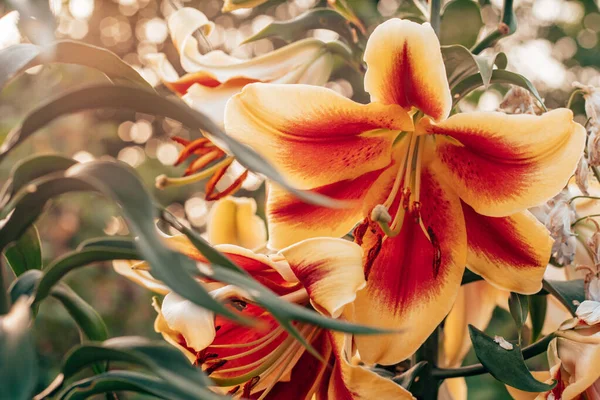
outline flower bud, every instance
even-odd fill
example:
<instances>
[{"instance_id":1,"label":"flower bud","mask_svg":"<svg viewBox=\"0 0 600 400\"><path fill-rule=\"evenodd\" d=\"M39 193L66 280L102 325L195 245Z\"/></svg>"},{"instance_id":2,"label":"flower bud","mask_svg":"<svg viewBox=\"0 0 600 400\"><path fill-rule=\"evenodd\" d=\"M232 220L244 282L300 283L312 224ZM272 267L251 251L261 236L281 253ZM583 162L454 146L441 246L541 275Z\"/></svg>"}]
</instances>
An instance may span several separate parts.
<instances>
[{"instance_id":1,"label":"flower bud","mask_svg":"<svg viewBox=\"0 0 600 400\"><path fill-rule=\"evenodd\" d=\"M589 195L589 190L588 192L589 184L588 180L589 174L589 166L586 157L582 155L579 161L575 174L576 183L581 192L585 195Z\"/></svg>"},{"instance_id":2,"label":"flower bud","mask_svg":"<svg viewBox=\"0 0 600 400\"><path fill-rule=\"evenodd\" d=\"M535 114L534 107L535 103L532 97L528 91L518 86L512 86L510 90L508 91L500 105L500 109L505 112L511 114Z\"/></svg>"}]
</instances>

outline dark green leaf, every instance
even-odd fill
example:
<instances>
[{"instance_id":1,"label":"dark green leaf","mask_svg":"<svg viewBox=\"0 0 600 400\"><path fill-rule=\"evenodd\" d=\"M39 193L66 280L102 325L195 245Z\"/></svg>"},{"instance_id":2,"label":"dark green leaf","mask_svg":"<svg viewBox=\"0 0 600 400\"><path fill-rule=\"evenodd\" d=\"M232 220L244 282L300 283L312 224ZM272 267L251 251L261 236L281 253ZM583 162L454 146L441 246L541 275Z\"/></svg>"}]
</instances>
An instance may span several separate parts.
<instances>
[{"instance_id":1,"label":"dark green leaf","mask_svg":"<svg viewBox=\"0 0 600 400\"><path fill-rule=\"evenodd\" d=\"M545 110L547 110L540 95L531 82L523 76L519 74L501 69L497 69L492 72L490 83L500 83L516 85L528 90L539 102L541 107ZM457 83L452 89L453 103L455 105L463 98L474 90L483 86L484 85L481 74L477 73L470 76Z\"/></svg>"},{"instance_id":2,"label":"dark green leaf","mask_svg":"<svg viewBox=\"0 0 600 400\"><path fill-rule=\"evenodd\" d=\"M510 312L516 325L519 330L523 327L527 319L529 309L529 305L527 296L516 293L511 292L508 302Z\"/></svg>"},{"instance_id":3,"label":"dark green leaf","mask_svg":"<svg viewBox=\"0 0 600 400\"><path fill-rule=\"evenodd\" d=\"M0 399L21 400L30 400L37 385L38 373L37 357L31 332L31 316L29 304L25 297L22 297L12 308L8 314L0 316Z\"/></svg>"},{"instance_id":4,"label":"dark green leaf","mask_svg":"<svg viewBox=\"0 0 600 400\"><path fill-rule=\"evenodd\" d=\"M549 280L544 280L543 285L544 289L554 296L570 311L573 316L575 316L575 312L579 304L585 300L585 295L584 280L557 281Z\"/></svg>"},{"instance_id":5,"label":"dark green leaf","mask_svg":"<svg viewBox=\"0 0 600 400\"><path fill-rule=\"evenodd\" d=\"M277 170L253 150L225 134L215 123L202 113L194 110L178 99L171 99L163 97L154 92L140 88L107 85L100 85L79 90L63 95L36 109L27 116L21 126L11 131L0 148L0 162L14 148L45 125L59 116L66 114L89 109L104 108L122 108L150 114L164 116L179 121L186 126L198 132L202 130L207 132L230 151L242 165L251 170L267 177L305 201L324 206L333 207L341 207L345 205L328 197L313 192L295 189Z\"/></svg>"},{"instance_id":6,"label":"dark green leaf","mask_svg":"<svg viewBox=\"0 0 600 400\"><path fill-rule=\"evenodd\" d=\"M151 395L168 400L197 400L198 397L180 392L178 388L161 379L149 375L136 372L126 371L112 371L77 381L70 385L57 395L55 399L76 400L82 400L87 399L97 394L119 391L125 391L134 392Z\"/></svg>"},{"instance_id":7,"label":"dark green leaf","mask_svg":"<svg viewBox=\"0 0 600 400\"><path fill-rule=\"evenodd\" d=\"M63 284L55 286L52 290L52 296L60 301L71 316L76 322L82 336L82 342L84 339L95 341L107 340L108 336L106 325L96 310L75 293L71 288Z\"/></svg>"},{"instance_id":8,"label":"dark green leaf","mask_svg":"<svg viewBox=\"0 0 600 400\"><path fill-rule=\"evenodd\" d=\"M491 56L487 56L473 55L466 47L459 45L452 45L450 46L441 46L442 53L447 75L448 81L451 88L464 79L479 72L482 78L483 86L487 88L491 79L494 65L497 65L499 69L504 69L507 64L507 59L505 53L498 53Z\"/></svg>"},{"instance_id":9,"label":"dark green leaf","mask_svg":"<svg viewBox=\"0 0 600 400\"><path fill-rule=\"evenodd\" d=\"M26 64L12 73L13 77L32 67L52 63L59 63L74 64L88 67L96 69L100 71L113 81L132 82L151 89L150 85L137 71L122 60L115 54L105 49L81 42L69 41L67 40L54 43L48 47L41 47L30 44L18 44L0 51L0 60L4 59L2 53L12 48L16 48L8 53L22 54L21 59L25 59L27 54L31 55L36 53L31 47L37 48L38 55L34 57ZM2 87L2 75L0 70L0 87Z\"/></svg>"},{"instance_id":10,"label":"dark green leaf","mask_svg":"<svg viewBox=\"0 0 600 400\"><path fill-rule=\"evenodd\" d=\"M35 292L38 283L40 279L43 274L40 270L29 270L20 275L17 279L14 280L9 288L9 293L11 301L14 304L21 296L29 297L33 296Z\"/></svg>"},{"instance_id":11,"label":"dark green leaf","mask_svg":"<svg viewBox=\"0 0 600 400\"><path fill-rule=\"evenodd\" d=\"M529 297L529 312L531 317L532 329L532 333L531 342L534 342L540 337L545 320L547 308L547 297L542 295L533 295Z\"/></svg>"},{"instance_id":12,"label":"dark green leaf","mask_svg":"<svg viewBox=\"0 0 600 400\"><path fill-rule=\"evenodd\" d=\"M83 369L95 363L106 361L119 361L144 367L176 388L181 393L201 399L220 399L224 397L211 392L208 388L212 383L202 370L193 366L181 352L173 347L160 342L156 343L144 338L134 337L121 337L112 339L99 344L79 346L68 354L63 364L61 380L69 379Z\"/></svg>"},{"instance_id":13,"label":"dark green leaf","mask_svg":"<svg viewBox=\"0 0 600 400\"><path fill-rule=\"evenodd\" d=\"M483 22L479 5L475 2L471 0L454 0L447 3L444 8L441 16L440 37L440 41L442 45L447 45L458 44L463 46L470 47L474 45L483 26Z\"/></svg>"},{"instance_id":14,"label":"dark green leaf","mask_svg":"<svg viewBox=\"0 0 600 400\"><path fill-rule=\"evenodd\" d=\"M16 276L18 276L28 270L35 269L41 269L42 265L42 258L41 245L38 231L33 224L18 240L8 247L6 249L4 253L6 259Z\"/></svg>"},{"instance_id":15,"label":"dark green leaf","mask_svg":"<svg viewBox=\"0 0 600 400\"><path fill-rule=\"evenodd\" d=\"M537 381L530 373L524 361L520 346L513 342L513 348L509 350L503 348L490 337L471 325L469 325L469 330L472 343L476 354L481 363L490 373L496 379L508 385L524 391L533 392L542 392L550 390L555 386L555 383L550 385Z\"/></svg>"},{"instance_id":16,"label":"dark green leaf","mask_svg":"<svg viewBox=\"0 0 600 400\"><path fill-rule=\"evenodd\" d=\"M334 10L326 8L315 8L304 13L291 20L285 21L277 21L273 22L254 35L245 40L243 43L249 43L260 39L272 37L278 37L288 42L297 40L306 36L307 31L313 29L327 29L336 32L349 43L354 43L352 31L347 20L338 12Z\"/></svg>"}]
</instances>

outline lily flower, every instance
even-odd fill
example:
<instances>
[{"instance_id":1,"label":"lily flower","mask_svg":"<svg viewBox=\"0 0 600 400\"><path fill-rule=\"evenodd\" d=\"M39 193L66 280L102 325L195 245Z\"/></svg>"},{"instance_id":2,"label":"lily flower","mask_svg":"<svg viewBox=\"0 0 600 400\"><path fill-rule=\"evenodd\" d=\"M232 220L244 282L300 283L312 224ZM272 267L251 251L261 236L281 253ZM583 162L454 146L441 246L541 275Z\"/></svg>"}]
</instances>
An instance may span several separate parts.
<instances>
[{"instance_id":1,"label":"lily flower","mask_svg":"<svg viewBox=\"0 0 600 400\"><path fill-rule=\"evenodd\" d=\"M187 73L180 77L163 53L147 55L146 59L166 86L193 108L206 114L219 125L223 126L225 105L232 96L240 92L245 85L255 82L276 83L300 83L314 85L324 85L328 80L334 66L334 55L343 50L340 43L325 43L316 39L307 39L298 41L266 54L247 60L236 58L217 49L201 55L198 49L199 44L194 34L201 32L208 37L215 27L201 11L187 7L178 10L169 17L168 24L172 40L179 52L181 65ZM235 166L234 158L228 155L225 148L208 136L191 142L182 138L173 138L184 146L176 165L196 156L185 172L185 178L173 179L161 176L156 185L162 187L173 184L187 184L211 177L207 184L206 199L213 200L232 194L241 187L248 175L248 170L244 171L228 186L220 192L214 193L216 184Z\"/></svg>"},{"instance_id":2,"label":"lily flower","mask_svg":"<svg viewBox=\"0 0 600 400\"><path fill-rule=\"evenodd\" d=\"M362 359L369 363L392 364L411 356L449 312L459 288L465 265L495 286L516 292L530 294L539 291L552 243L545 228L525 209L542 203L562 189L574 171L585 142L585 128L574 122L571 110L559 109L540 115L508 115L496 112L475 112L450 116L452 101L438 40L431 26L393 18L377 27L368 40L364 57L368 67L364 81L372 102L366 105L355 103L328 89L304 85L277 85L251 84L227 103L225 125L227 133L258 151L298 188L316 191L352 204L343 209L327 209L305 204L275 185L269 187L267 213L271 248L281 248L304 239L319 236L341 237L362 221L354 231L354 240L364 248L363 264L367 287L356 296L354 320L360 323L402 330L402 334L355 338Z\"/></svg>"},{"instance_id":3,"label":"lily flower","mask_svg":"<svg viewBox=\"0 0 600 400\"><path fill-rule=\"evenodd\" d=\"M154 328L168 342L182 351L190 361L202 368L223 391L237 397L257 399L309 399L317 392L322 399L369 399L377 397L411 399L410 393L391 381L349 361L355 353L350 335L333 332L306 324L294 325L326 362L317 359L283 329L272 315L253 302L252 294L234 286L206 280L202 282L212 295L243 314L260 322L258 326L240 326L197 306L173 293L161 282L152 277L145 262L115 261L114 267L116 271L140 285L165 296L162 302L154 299L153 304L157 312ZM362 250L354 243L340 239L328 238L310 239L268 256L229 243L257 243L248 240L253 235L264 240L264 225L255 214L256 206L252 199L227 198L214 203L207 222L208 240L255 279L279 295L282 300L312 307L323 315L334 318L344 318L352 311L350 305L365 284L362 268ZM209 271L206 260L184 235L166 238L167 245L197 261L200 271ZM229 226L223 224L226 213L234 213L236 221Z\"/></svg>"},{"instance_id":4,"label":"lily flower","mask_svg":"<svg viewBox=\"0 0 600 400\"><path fill-rule=\"evenodd\" d=\"M165 340L181 350L191 362L203 369L223 392L238 398L267 399L310 399L316 392L324 399L359 399L386 398L413 399L410 393L395 383L363 367L349 363L354 353L351 335L338 333L307 324L295 323L295 327L318 352L325 362L312 355L281 326L273 316L253 301L253 294L235 286L209 281L203 282L213 296L244 315L260 322L257 326L241 326L193 304L153 282L135 280L158 293L167 292L162 303L155 299L153 303L158 315L155 321L155 330L163 335ZM365 287L361 247L352 242L334 238L316 238L306 240L289 247L272 256L265 256L234 245L215 245L217 249L248 272L252 277L280 296L282 301L290 301L303 306L311 306L326 317L341 318L350 311L345 308L356 298L356 292ZM210 269L205 258L182 235L168 238L169 245L198 262L199 268L210 276ZM148 269L144 262L129 266L135 271Z\"/></svg>"}]
</instances>

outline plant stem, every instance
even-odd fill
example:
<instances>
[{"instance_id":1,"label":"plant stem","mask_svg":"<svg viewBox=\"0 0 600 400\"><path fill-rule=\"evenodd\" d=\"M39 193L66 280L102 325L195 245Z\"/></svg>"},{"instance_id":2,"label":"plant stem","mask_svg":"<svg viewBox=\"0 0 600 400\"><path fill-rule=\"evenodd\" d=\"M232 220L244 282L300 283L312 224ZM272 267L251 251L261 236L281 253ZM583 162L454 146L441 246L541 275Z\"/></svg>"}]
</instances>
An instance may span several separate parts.
<instances>
[{"instance_id":1,"label":"plant stem","mask_svg":"<svg viewBox=\"0 0 600 400\"><path fill-rule=\"evenodd\" d=\"M441 14L440 16L441 10L442 0L431 0L430 7L430 23L435 33L439 37L440 32Z\"/></svg>"},{"instance_id":2,"label":"plant stem","mask_svg":"<svg viewBox=\"0 0 600 400\"><path fill-rule=\"evenodd\" d=\"M425 342L421 348L418 354L419 361L426 361L427 363L426 367L427 369L426 373L421 376L422 381L421 384L422 389L419 398L426 400L436 400L438 397L439 379L432 374L433 370L435 370L438 362L440 334L441 328L439 325Z\"/></svg>"},{"instance_id":3,"label":"plant stem","mask_svg":"<svg viewBox=\"0 0 600 400\"><path fill-rule=\"evenodd\" d=\"M481 364L476 364L458 368L445 369L443 368L433 368L431 373L434 378L443 379L481 375L486 373L489 371ZM526 360L542 353L546 351L550 342L556 335L551 334L526 347L522 350L523 358Z\"/></svg>"},{"instance_id":4,"label":"plant stem","mask_svg":"<svg viewBox=\"0 0 600 400\"><path fill-rule=\"evenodd\" d=\"M471 52L474 54L478 54L487 48L495 44L498 40L504 36L507 36L515 32L517 28L517 23L513 11L513 0L504 0L501 21L496 29L472 47Z\"/></svg>"}]
</instances>

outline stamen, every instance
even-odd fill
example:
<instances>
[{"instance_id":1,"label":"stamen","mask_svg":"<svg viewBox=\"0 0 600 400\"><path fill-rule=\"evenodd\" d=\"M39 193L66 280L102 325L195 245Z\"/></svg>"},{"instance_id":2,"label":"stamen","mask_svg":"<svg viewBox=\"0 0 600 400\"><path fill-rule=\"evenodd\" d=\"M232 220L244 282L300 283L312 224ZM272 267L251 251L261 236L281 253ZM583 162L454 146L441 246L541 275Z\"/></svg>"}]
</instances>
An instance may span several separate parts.
<instances>
[{"instance_id":1,"label":"stamen","mask_svg":"<svg viewBox=\"0 0 600 400\"><path fill-rule=\"evenodd\" d=\"M434 276L436 279L438 274L441 266L442 258L442 254L441 247L437 238L432 228L428 226L427 230L429 238L434 250L433 266Z\"/></svg>"},{"instance_id":2,"label":"stamen","mask_svg":"<svg viewBox=\"0 0 600 400\"><path fill-rule=\"evenodd\" d=\"M399 190L402 183L402 179L404 174L406 170L409 166L408 164L412 158L412 153L414 149L415 135L409 132L409 148L403 161L401 169L399 168L392 188L388 196L383 204L386 208L390 208Z\"/></svg>"},{"instance_id":3,"label":"stamen","mask_svg":"<svg viewBox=\"0 0 600 400\"><path fill-rule=\"evenodd\" d=\"M184 173L184 176L188 176L202 169L212 162L222 157L225 153L219 149L213 149L208 152L195 160L187 167Z\"/></svg>"},{"instance_id":4,"label":"stamen","mask_svg":"<svg viewBox=\"0 0 600 400\"><path fill-rule=\"evenodd\" d=\"M251 391L254 386L259 382L260 378L259 376L255 376L247 382L244 386L242 394L242 398L250 398Z\"/></svg>"},{"instance_id":5,"label":"stamen","mask_svg":"<svg viewBox=\"0 0 600 400\"><path fill-rule=\"evenodd\" d=\"M278 335L274 335L270 337L269 338L269 339L260 344L245 352L239 353L234 355L223 357L220 359L231 361L229 360L233 360L241 358L255 353L262 349L271 343L280 336Z\"/></svg>"},{"instance_id":6,"label":"stamen","mask_svg":"<svg viewBox=\"0 0 600 400\"><path fill-rule=\"evenodd\" d=\"M283 327L279 327L274 330L261 338L251 342L247 342L236 344L210 345L210 348L235 348L248 347L253 346L259 344L268 339L272 337L277 335L283 331Z\"/></svg>"},{"instance_id":7,"label":"stamen","mask_svg":"<svg viewBox=\"0 0 600 400\"><path fill-rule=\"evenodd\" d=\"M158 189L163 189L169 186L181 186L198 182L210 177L212 175L217 171L224 167L228 167L233 161L233 157L226 157L225 159L201 172L187 176L179 178L168 177L165 175L160 175L156 178L155 185Z\"/></svg>"},{"instance_id":8,"label":"stamen","mask_svg":"<svg viewBox=\"0 0 600 400\"><path fill-rule=\"evenodd\" d=\"M228 362L227 361L227 360L222 359L213 364L203 371L209 376L214 372L219 369Z\"/></svg>"},{"instance_id":9,"label":"stamen","mask_svg":"<svg viewBox=\"0 0 600 400\"><path fill-rule=\"evenodd\" d=\"M227 394L232 395L236 394L239 390L240 389L240 385L238 385L236 386L229 391L228 390Z\"/></svg>"},{"instance_id":10,"label":"stamen","mask_svg":"<svg viewBox=\"0 0 600 400\"><path fill-rule=\"evenodd\" d=\"M211 201L220 199L236 192L240 188L247 177L249 172L250 171L246 170L229 186L221 192L215 192L216 188L216 185L226 172L230 165L230 164L223 167L217 171L215 173L206 184L206 200Z\"/></svg>"}]
</instances>

